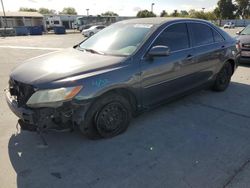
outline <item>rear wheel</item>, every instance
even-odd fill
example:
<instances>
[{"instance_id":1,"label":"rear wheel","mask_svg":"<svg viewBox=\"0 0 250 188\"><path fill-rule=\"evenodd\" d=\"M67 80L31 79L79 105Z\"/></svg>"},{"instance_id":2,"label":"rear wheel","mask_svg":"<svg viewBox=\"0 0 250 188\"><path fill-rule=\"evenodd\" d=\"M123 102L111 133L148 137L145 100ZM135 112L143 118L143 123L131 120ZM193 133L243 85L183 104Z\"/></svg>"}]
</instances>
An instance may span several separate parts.
<instances>
[{"instance_id":1,"label":"rear wheel","mask_svg":"<svg viewBox=\"0 0 250 188\"><path fill-rule=\"evenodd\" d=\"M223 67L218 74L214 84L213 86L213 90L218 91L222 91L226 90L229 85L229 84L231 80L232 72L232 70L233 72L232 67L230 63L226 63Z\"/></svg>"},{"instance_id":2,"label":"rear wheel","mask_svg":"<svg viewBox=\"0 0 250 188\"><path fill-rule=\"evenodd\" d=\"M131 108L130 104L127 99L122 96L115 94L111 93L102 97L95 102L90 108L86 115L84 123L80 125L80 129L83 134L92 139L96 139L101 137L106 138L112 137L122 133L126 130L130 122L131 118Z\"/></svg>"},{"instance_id":3,"label":"rear wheel","mask_svg":"<svg viewBox=\"0 0 250 188\"><path fill-rule=\"evenodd\" d=\"M89 37L93 36L95 34L92 32L90 32Z\"/></svg>"}]
</instances>

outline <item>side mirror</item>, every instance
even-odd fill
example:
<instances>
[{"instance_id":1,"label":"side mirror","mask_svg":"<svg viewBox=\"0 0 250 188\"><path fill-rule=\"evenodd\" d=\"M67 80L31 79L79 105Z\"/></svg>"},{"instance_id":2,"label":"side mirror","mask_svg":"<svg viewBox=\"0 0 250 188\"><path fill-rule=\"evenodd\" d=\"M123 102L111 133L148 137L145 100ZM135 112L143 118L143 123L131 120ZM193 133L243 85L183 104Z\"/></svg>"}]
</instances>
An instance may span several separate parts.
<instances>
[{"instance_id":1,"label":"side mirror","mask_svg":"<svg viewBox=\"0 0 250 188\"><path fill-rule=\"evenodd\" d=\"M152 47L148 53L148 56L151 57L162 56L166 56L170 55L170 51L169 47L165 46L159 46L161 45Z\"/></svg>"},{"instance_id":2,"label":"side mirror","mask_svg":"<svg viewBox=\"0 0 250 188\"><path fill-rule=\"evenodd\" d=\"M236 35L240 35L241 33L241 31L237 31L236 34Z\"/></svg>"}]
</instances>

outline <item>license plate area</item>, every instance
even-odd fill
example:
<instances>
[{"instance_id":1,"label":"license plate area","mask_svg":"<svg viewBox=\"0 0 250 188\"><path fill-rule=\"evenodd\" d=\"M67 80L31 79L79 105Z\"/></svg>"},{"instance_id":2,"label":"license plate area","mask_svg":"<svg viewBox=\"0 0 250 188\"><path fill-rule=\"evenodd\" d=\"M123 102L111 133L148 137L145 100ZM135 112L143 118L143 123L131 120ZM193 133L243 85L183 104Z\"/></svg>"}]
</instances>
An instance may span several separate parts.
<instances>
[{"instance_id":1,"label":"license plate area","mask_svg":"<svg viewBox=\"0 0 250 188\"><path fill-rule=\"evenodd\" d=\"M241 51L241 56L248 57L250 57L250 51Z\"/></svg>"}]
</instances>

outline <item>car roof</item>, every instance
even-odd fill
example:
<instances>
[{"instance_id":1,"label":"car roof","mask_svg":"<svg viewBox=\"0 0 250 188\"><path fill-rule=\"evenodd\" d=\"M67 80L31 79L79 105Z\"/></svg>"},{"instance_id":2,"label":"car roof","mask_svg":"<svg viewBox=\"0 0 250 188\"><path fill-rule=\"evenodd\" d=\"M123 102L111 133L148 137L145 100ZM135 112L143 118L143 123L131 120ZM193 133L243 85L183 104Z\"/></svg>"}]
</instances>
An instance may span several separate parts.
<instances>
[{"instance_id":1,"label":"car roof","mask_svg":"<svg viewBox=\"0 0 250 188\"><path fill-rule=\"evenodd\" d=\"M207 21L199 19L186 18L176 17L156 17L152 18L141 18L125 20L120 22L120 23L127 24L148 24L157 25L161 25L168 22L177 20L179 21L183 20L181 21L198 21L207 22Z\"/></svg>"}]
</instances>

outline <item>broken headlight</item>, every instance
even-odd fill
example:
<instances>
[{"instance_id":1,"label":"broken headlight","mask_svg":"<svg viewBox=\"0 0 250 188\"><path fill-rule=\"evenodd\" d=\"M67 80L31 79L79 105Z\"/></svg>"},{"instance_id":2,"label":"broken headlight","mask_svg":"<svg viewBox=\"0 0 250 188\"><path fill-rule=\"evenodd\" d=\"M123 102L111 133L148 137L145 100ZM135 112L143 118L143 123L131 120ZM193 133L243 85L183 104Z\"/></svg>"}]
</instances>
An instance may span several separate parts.
<instances>
[{"instance_id":1,"label":"broken headlight","mask_svg":"<svg viewBox=\"0 0 250 188\"><path fill-rule=\"evenodd\" d=\"M62 103L62 102L70 100L78 94L82 88L82 86L77 86L75 87L61 88L55 89L39 90L34 93L29 99L27 103L27 106L32 107L56 107L61 105Z\"/></svg>"}]
</instances>

